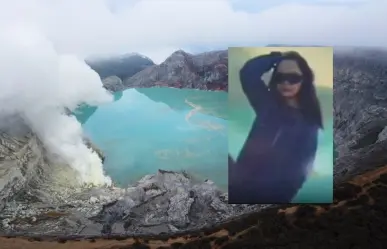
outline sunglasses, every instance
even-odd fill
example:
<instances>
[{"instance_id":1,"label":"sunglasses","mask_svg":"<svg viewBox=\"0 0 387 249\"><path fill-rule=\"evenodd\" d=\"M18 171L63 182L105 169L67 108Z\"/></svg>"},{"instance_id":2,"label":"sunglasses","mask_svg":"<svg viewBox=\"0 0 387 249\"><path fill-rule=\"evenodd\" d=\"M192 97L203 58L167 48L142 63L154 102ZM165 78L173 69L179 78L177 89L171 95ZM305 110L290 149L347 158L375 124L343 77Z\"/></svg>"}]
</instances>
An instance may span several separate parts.
<instances>
[{"instance_id":1,"label":"sunglasses","mask_svg":"<svg viewBox=\"0 0 387 249\"><path fill-rule=\"evenodd\" d=\"M290 84L296 84L300 83L303 79L303 76L299 74L295 73L276 73L273 77L274 82L275 82L278 84L284 83L285 81L289 83Z\"/></svg>"}]
</instances>

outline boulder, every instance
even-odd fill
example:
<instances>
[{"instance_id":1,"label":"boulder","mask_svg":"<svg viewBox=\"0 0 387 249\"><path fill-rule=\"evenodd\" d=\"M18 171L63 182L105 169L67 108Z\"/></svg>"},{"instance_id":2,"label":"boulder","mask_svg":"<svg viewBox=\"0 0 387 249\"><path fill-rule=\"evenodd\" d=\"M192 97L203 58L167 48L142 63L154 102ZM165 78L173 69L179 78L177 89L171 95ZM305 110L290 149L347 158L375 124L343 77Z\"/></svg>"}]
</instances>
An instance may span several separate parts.
<instances>
[{"instance_id":1,"label":"boulder","mask_svg":"<svg viewBox=\"0 0 387 249\"><path fill-rule=\"evenodd\" d=\"M112 92L120 91L124 88L122 82L122 81L119 77L115 76L110 76L108 77L103 79L102 82L105 88L108 90Z\"/></svg>"}]
</instances>

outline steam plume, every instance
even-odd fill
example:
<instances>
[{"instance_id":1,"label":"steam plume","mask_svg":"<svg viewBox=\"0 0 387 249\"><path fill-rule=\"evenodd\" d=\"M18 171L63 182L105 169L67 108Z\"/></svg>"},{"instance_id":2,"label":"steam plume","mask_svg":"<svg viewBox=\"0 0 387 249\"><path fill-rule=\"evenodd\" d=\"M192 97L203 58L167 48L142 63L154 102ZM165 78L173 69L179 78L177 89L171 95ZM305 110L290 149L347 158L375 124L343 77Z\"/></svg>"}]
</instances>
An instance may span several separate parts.
<instances>
[{"instance_id":1,"label":"steam plume","mask_svg":"<svg viewBox=\"0 0 387 249\"><path fill-rule=\"evenodd\" d=\"M78 171L80 181L87 183L100 184L111 184L110 179L104 175L101 161L97 154L88 148L83 141L82 127L75 118L64 114L64 107L73 110L80 104L84 103L96 105L112 100L112 96L103 88L99 76L86 65L83 60L72 55L58 54L54 46L37 27L24 23L19 23L0 27L0 110L1 116L17 114L21 116L24 120L43 142L46 148L57 160L67 163Z\"/></svg>"}]
</instances>

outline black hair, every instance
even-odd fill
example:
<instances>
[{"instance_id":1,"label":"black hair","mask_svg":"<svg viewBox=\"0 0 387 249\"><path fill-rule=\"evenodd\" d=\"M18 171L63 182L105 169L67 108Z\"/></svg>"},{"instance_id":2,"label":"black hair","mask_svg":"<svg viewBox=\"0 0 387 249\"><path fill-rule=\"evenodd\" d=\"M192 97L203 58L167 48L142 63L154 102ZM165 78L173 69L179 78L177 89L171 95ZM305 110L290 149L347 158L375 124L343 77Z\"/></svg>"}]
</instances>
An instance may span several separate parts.
<instances>
[{"instance_id":1,"label":"black hair","mask_svg":"<svg viewBox=\"0 0 387 249\"><path fill-rule=\"evenodd\" d=\"M314 74L307 61L299 53L294 51L283 53L283 60L291 60L295 61L298 65L302 73L303 77L301 88L298 94L298 99L301 111L305 118L310 122L316 125L323 130L323 121L321 109L319 101L316 93L316 89L314 83ZM268 86L269 86L270 91L274 92L278 94L276 87L276 82L274 82L275 75L277 72L278 63L274 68L272 76Z\"/></svg>"}]
</instances>

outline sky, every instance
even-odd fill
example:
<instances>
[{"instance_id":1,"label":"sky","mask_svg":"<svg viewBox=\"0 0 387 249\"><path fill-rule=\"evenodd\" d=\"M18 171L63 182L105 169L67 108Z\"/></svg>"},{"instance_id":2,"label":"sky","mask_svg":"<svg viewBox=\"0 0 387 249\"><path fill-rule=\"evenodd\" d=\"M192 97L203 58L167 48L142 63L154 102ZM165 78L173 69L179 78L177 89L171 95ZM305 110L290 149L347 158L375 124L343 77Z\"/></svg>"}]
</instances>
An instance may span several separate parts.
<instances>
[{"instance_id":1,"label":"sky","mask_svg":"<svg viewBox=\"0 0 387 249\"><path fill-rule=\"evenodd\" d=\"M229 46L262 46L270 43L303 45L368 46L386 46L387 37L386 26L382 24L387 22L387 1L381 0L272 0L268 1L248 0L15 0L11 1L0 0L0 28L22 23L36 26L51 41L58 52L74 54L80 57L99 56L136 52L146 55L159 64L174 51L180 49L195 53L216 49L225 49Z\"/></svg>"}]
</instances>

